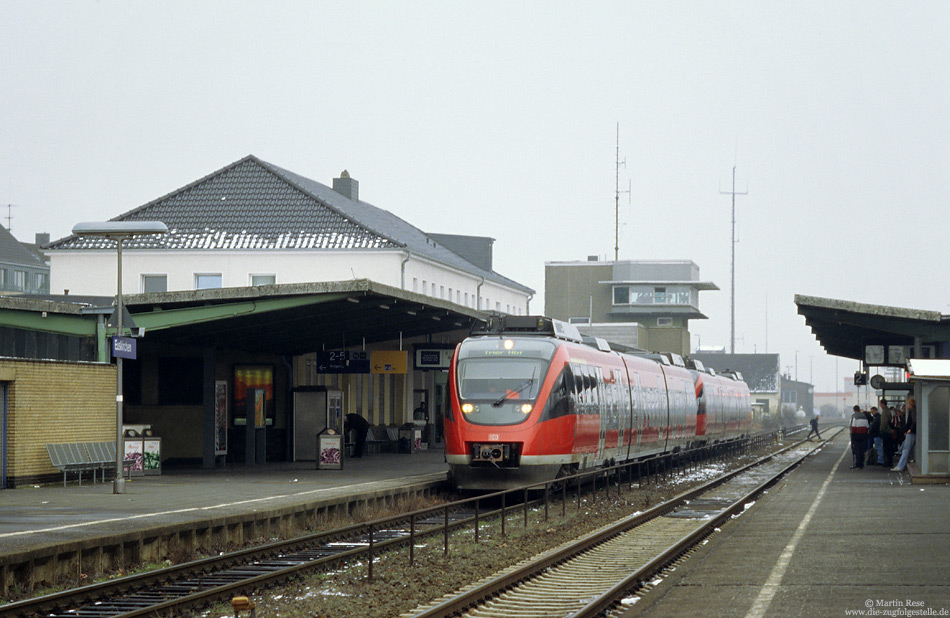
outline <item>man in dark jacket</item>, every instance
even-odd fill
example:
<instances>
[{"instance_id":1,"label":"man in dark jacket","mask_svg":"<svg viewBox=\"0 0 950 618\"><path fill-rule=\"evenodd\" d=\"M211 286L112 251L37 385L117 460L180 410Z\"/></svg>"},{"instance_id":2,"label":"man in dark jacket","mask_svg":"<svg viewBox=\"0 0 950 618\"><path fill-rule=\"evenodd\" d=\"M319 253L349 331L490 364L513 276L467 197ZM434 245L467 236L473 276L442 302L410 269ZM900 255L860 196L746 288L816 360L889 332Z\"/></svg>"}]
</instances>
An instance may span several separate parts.
<instances>
[{"instance_id":1,"label":"man in dark jacket","mask_svg":"<svg viewBox=\"0 0 950 618\"><path fill-rule=\"evenodd\" d=\"M891 409L887 404L886 400L882 398L881 403L880 425L881 449L878 460L881 464L888 468L892 467L893 463L893 455L896 447L895 440L894 421Z\"/></svg>"},{"instance_id":2,"label":"man in dark jacket","mask_svg":"<svg viewBox=\"0 0 950 618\"><path fill-rule=\"evenodd\" d=\"M370 427L370 423L360 415L350 413L346 415L344 423L344 430L345 434L352 432L354 444L354 450L353 457L362 457L365 452L367 436L368 431Z\"/></svg>"}]
</instances>

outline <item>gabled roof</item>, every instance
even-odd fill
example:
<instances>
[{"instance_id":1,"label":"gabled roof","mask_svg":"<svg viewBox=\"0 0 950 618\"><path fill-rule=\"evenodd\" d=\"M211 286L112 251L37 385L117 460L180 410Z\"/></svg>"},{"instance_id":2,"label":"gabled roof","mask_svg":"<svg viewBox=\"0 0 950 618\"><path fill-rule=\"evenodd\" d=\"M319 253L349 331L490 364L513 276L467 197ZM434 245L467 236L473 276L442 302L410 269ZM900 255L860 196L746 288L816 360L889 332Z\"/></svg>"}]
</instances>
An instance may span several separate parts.
<instances>
[{"instance_id":1,"label":"gabled roof","mask_svg":"<svg viewBox=\"0 0 950 618\"><path fill-rule=\"evenodd\" d=\"M752 393L774 393L778 391L780 371L778 354L734 354L711 352L696 352L689 356L694 359L700 360L704 366L712 368L718 372L735 371L741 372Z\"/></svg>"},{"instance_id":2,"label":"gabled roof","mask_svg":"<svg viewBox=\"0 0 950 618\"><path fill-rule=\"evenodd\" d=\"M21 242L17 240L7 228L0 226L0 262L8 264L19 265L28 267L48 270L48 265Z\"/></svg>"},{"instance_id":3,"label":"gabled roof","mask_svg":"<svg viewBox=\"0 0 950 618\"><path fill-rule=\"evenodd\" d=\"M473 275L529 293L533 290L495 273L478 267L440 244L420 230L392 213L362 201L352 200L324 185L249 155L238 161L163 197L116 217L112 221L158 220L168 225L169 233L163 236L142 236L131 239L123 246L129 249L208 250L303 250L309 249L403 250ZM78 237L73 235L50 244L49 250L80 250L113 248L113 241L92 237Z\"/></svg>"}]
</instances>

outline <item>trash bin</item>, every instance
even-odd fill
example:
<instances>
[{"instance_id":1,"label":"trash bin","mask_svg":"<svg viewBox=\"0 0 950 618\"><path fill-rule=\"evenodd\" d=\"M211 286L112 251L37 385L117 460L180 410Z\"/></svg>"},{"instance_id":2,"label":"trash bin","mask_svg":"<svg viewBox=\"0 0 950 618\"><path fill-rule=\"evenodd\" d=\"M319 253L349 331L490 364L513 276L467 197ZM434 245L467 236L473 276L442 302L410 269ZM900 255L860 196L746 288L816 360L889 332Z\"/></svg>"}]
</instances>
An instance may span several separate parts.
<instances>
[{"instance_id":1,"label":"trash bin","mask_svg":"<svg viewBox=\"0 0 950 618\"><path fill-rule=\"evenodd\" d=\"M317 444L317 456L316 469L342 469L343 465L343 435L330 428L325 429L316 436Z\"/></svg>"},{"instance_id":2,"label":"trash bin","mask_svg":"<svg viewBox=\"0 0 950 618\"><path fill-rule=\"evenodd\" d=\"M401 426L399 430L398 447L398 452L400 453L411 454L415 449L414 437L415 429L411 423L408 423Z\"/></svg>"}]
</instances>

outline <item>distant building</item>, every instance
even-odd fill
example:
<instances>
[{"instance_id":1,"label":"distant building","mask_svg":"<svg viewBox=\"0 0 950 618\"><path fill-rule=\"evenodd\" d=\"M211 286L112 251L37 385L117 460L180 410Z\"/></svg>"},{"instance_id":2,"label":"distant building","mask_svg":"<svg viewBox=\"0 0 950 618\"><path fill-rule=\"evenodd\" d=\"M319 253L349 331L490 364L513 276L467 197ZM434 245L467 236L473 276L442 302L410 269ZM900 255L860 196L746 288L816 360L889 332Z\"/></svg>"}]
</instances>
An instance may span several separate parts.
<instances>
[{"instance_id":1,"label":"distant building","mask_svg":"<svg viewBox=\"0 0 950 618\"><path fill-rule=\"evenodd\" d=\"M8 229L0 226L0 292L7 294L49 294L50 269L39 248L40 242L49 242L49 234L36 234L37 244L33 245L22 243L15 238Z\"/></svg>"},{"instance_id":2,"label":"distant building","mask_svg":"<svg viewBox=\"0 0 950 618\"><path fill-rule=\"evenodd\" d=\"M805 422L813 417L815 409L814 388L812 384L794 380L782 376L781 381L782 413L784 419L798 418L801 422Z\"/></svg>"},{"instance_id":3,"label":"distant building","mask_svg":"<svg viewBox=\"0 0 950 618\"><path fill-rule=\"evenodd\" d=\"M492 262L492 238L426 233L397 216L359 199L359 183L345 171L333 181L332 188L261 160L250 155L184 187L113 219L117 221L164 221L170 232L163 236L142 236L125 241L123 253L123 289L130 294L365 279L475 309L525 315L534 290L494 272ZM115 294L115 243L104 239L70 236L50 244L52 291L107 296Z\"/></svg>"},{"instance_id":4,"label":"distant building","mask_svg":"<svg viewBox=\"0 0 950 618\"><path fill-rule=\"evenodd\" d=\"M637 337L638 347L651 351L688 355L690 350L689 319L707 319L699 308L699 291L719 290L715 283L700 281L698 266L690 260L667 261L600 261L594 256L585 261L545 263L545 315L577 324L610 324L616 329L627 329L627 339Z\"/></svg>"}]
</instances>

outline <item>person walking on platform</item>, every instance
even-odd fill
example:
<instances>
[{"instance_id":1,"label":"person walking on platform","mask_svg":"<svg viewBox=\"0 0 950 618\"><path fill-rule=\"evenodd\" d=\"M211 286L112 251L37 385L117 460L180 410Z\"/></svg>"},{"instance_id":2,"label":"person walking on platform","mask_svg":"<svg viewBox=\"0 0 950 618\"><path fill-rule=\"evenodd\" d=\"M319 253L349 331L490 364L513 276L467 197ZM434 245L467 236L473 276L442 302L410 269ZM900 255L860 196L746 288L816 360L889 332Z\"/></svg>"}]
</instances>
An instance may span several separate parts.
<instances>
[{"instance_id":1,"label":"person walking on platform","mask_svg":"<svg viewBox=\"0 0 950 618\"><path fill-rule=\"evenodd\" d=\"M902 453L898 464L890 471L897 472L903 472L906 468L908 462L913 450L916 440L916 425L917 421L916 404L914 397L910 396L907 400L906 413L906 427L902 449Z\"/></svg>"},{"instance_id":2,"label":"person walking on platform","mask_svg":"<svg viewBox=\"0 0 950 618\"><path fill-rule=\"evenodd\" d=\"M853 409L854 412L850 421L850 431L853 460L851 468L863 468L869 424L866 415L861 410L859 405L855 405Z\"/></svg>"},{"instance_id":3,"label":"person walking on platform","mask_svg":"<svg viewBox=\"0 0 950 618\"><path fill-rule=\"evenodd\" d=\"M881 399L880 430L881 445L878 455L878 463L890 469L893 465L893 456L895 449L894 437L895 433L893 424L894 420L894 416L891 410L887 405L886 399Z\"/></svg>"},{"instance_id":4,"label":"person walking on platform","mask_svg":"<svg viewBox=\"0 0 950 618\"><path fill-rule=\"evenodd\" d=\"M809 433L806 437L809 441L813 432L816 436L820 442L821 438L818 428L818 424L819 416L815 415L810 421L811 429Z\"/></svg>"},{"instance_id":5,"label":"person walking on platform","mask_svg":"<svg viewBox=\"0 0 950 618\"><path fill-rule=\"evenodd\" d=\"M362 457L365 452L367 436L368 431L370 427L370 423L360 415L351 413L346 415L344 425L344 433L353 432L354 450L353 457Z\"/></svg>"}]
</instances>

